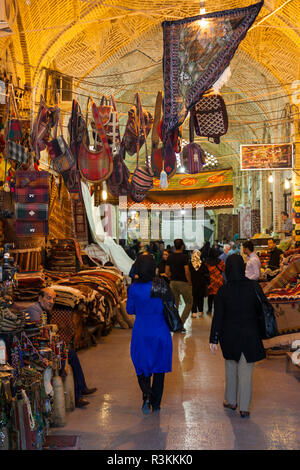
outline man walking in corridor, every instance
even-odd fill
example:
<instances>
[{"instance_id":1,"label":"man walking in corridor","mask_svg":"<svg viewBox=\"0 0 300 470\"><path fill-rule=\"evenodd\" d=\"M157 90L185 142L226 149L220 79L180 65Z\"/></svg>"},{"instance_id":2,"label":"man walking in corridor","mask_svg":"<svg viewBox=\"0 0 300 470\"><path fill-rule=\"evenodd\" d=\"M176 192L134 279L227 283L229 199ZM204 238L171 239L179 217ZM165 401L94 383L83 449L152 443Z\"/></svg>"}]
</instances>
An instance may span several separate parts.
<instances>
[{"instance_id":1,"label":"man walking in corridor","mask_svg":"<svg viewBox=\"0 0 300 470\"><path fill-rule=\"evenodd\" d=\"M166 264L166 274L171 281L170 286L174 296L177 307L178 309L179 305L180 294L184 298L185 306L181 318L183 325L187 319L191 310L193 302L191 276L189 268L189 263L188 256L183 253L184 247L184 243L182 239L176 239L174 242L175 252L169 255ZM183 327L182 332L186 331Z\"/></svg>"}]
</instances>

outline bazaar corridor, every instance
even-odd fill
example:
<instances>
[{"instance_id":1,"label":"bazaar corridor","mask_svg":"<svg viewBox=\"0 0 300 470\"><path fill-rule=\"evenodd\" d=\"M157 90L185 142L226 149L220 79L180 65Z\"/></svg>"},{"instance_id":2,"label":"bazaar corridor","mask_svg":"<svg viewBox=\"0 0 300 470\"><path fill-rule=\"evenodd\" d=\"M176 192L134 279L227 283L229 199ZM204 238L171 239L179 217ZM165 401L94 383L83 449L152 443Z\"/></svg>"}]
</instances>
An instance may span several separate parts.
<instances>
[{"instance_id":1,"label":"bazaar corridor","mask_svg":"<svg viewBox=\"0 0 300 470\"><path fill-rule=\"evenodd\" d=\"M78 352L89 387L99 387L96 393L88 397L89 405L84 409L79 409L67 414L67 425L63 428L52 429L52 434L67 434L80 436L80 450L189 450L193 449L204 450L287 450L298 449L300 445L299 429L300 425L299 388L300 373L293 365L286 372L286 359L282 356L264 360L255 365L253 384L253 394L250 419L241 419L238 412L223 409L224 375L224 362L220 349L215 357L209 350L208 341L211 319L205 315L203 319L187 320L187 334L174 334L173 339L173 373L166 374L165 387L160 415L155 414L144 416L141 410L142 401L133 366L130 359L130 340L132 330L114 329L108 337L102 337L97 346Z\"/></svg>"}]
</instances>

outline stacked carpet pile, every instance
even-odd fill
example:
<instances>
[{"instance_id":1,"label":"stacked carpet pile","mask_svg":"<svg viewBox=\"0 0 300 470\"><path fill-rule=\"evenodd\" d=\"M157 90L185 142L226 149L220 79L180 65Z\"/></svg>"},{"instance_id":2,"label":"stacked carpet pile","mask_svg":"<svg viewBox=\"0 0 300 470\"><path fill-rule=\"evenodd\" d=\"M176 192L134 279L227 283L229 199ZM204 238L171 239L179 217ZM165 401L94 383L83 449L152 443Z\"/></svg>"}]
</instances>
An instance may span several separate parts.
<instances>
[{"instance_id":1,"label":"stacked carpet pile","mask_svg":"<svg viewBox=\"0 0 300 470\"><path fill-rule=\"evenodd\" d=\"M24 301L37 301L39 293L42 288L46 286L44 273L40 271L36 272L18 273L16 275L17 285L14 289L14 296L15 300Z\"/></svg>"},{"instance_id":2,"label":"stacked carpet pile","mask_svg":"<svg viewBox=\"0 0 300 470\"><path fill-rule=\"evenodd\" d=\"M134 319L127 314L126 309L126 289L123 276L117 268L113 267L99 267L99 268L84 270L77 273L63 273L47 271L45 273L47 285L56 291L56 301L51 318L51 323L58 324L60 336L68 343L72 340L76 350L89 345L100 335L105 336L110 332L113 326L117 323L123 328L132 328Z\"/></svg>"},{"instance_id":3,"label":"stacked carpet pile","mask_svg":"<svg viewBox=\"0 0 300 470\"><path fill-rule=\"evenodd\" d=\"M50 242L51 246L47 253L47 266L48 270L56 272L73 273L79 270L82 263L80 248L77 242L73 239L51 239Z\"/></svg>"}]
</instances>

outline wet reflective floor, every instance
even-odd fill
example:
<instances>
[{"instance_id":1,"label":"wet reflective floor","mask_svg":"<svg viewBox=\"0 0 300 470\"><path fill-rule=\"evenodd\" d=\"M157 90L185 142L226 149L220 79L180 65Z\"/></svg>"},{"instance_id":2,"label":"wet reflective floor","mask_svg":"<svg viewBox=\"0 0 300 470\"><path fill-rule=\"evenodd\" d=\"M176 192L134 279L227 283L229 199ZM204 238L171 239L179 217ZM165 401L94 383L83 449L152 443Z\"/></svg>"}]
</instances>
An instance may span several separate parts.
<instances>
[{"instance_id":1,"label":"wet reflective floor","mask_svg":"<svg viewBox=\"0 0 300 470\"><path fill-rule=\"evenodd\" d=\"M87 398L90 403L86 408L67 413L67 425L60 429L53 429L53 434L73 434L80 435L81 449L86 450L163 450L189 449L210 450L234 449L245 450L291 450L300 448L300 370L291 364L290 372L286 371L286 357L277 357L256 363L254 370L251 414L249 419L242 419L237 411L225 410L222 405L224 392L224 361L220 350L215 356L210 352L208 342L211 319L205 315L203 319L189 319L186 324L187 334L173 334L173 372L166 374L164 394L160 414L143 415L141 411L142 400L130 355L131 330L123 330L116 328L96 346L78 353L89 387L97 387L98 391Z\"/></svg>"}]
</instances>

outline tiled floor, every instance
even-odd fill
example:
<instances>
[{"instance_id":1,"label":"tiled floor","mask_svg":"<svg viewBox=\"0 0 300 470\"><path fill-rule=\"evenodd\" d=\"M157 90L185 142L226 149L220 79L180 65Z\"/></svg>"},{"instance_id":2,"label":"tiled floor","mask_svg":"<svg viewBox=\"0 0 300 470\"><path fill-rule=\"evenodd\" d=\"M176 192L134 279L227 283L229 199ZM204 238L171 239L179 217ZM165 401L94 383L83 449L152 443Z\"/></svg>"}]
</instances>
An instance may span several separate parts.
<instances>
[{"instance_id":1,"label":"tiled floor","mask_svg":"<svg viewBox=\"0 0 300 470\"><path fill-rule=\"evenodd\" d=\"M208 343L211 318L205 317L201 319L189 319L187 323L187 334L173 334L173 372L166 375L161 414L144 416L141 411L141 395L130 357L130 344L131 330L115 329L96 346L78 353L86 376L88 387L98 387L98 391L93 395L88 397L90 404L87 408L68 413L66 427L61 429L52 429L54 433L80 435L81 449L131 450L220 449L281 449L285 450L300 449L300 371L292 365L290 372L286 373L286 360L282 357L268 359L256 364L254 371L252 406L250 419L241 419L238 413L223 409L224 373L224 361L220 350L215 357L211 354Z\"/></svg>"}]
</instances>

